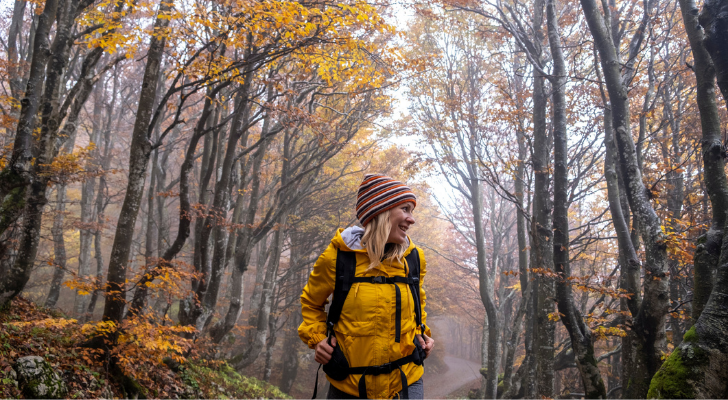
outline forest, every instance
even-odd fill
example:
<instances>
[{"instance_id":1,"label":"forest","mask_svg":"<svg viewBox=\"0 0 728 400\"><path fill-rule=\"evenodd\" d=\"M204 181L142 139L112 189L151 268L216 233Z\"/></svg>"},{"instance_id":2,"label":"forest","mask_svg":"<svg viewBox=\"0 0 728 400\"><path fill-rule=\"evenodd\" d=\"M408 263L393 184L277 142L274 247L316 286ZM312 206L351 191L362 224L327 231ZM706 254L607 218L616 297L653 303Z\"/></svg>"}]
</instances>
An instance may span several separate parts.
<instances>
[{"instance_id":1,"label":"forest","mask_svg":"<svg viewBox=\"0 0 728 400\"><path fill-rule=\"evenodd\" d=\"M407 183L417 195L416 224L408 234L427 255L427 315L437 347L425 364L425 398L728 398L728 202L728 0L440 0L433 2L377 2L362 0L7 0L0 12L0 398L307 398L313 392L317 362L296 331L302 321L300 296L315 262L339 228L356 225L356 190L366 173L382 173ZM475 375L446 390L433 382L464 365L476 364Z\"/></svg>"}]
</instances>

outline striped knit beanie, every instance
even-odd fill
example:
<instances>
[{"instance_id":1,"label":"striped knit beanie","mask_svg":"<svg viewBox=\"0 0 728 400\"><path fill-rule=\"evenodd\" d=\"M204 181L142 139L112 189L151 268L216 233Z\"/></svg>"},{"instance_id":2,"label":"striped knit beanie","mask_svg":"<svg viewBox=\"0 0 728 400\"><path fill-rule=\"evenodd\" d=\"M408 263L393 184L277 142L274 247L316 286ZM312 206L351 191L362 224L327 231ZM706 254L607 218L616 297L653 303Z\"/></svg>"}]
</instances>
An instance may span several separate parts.
<instances>
[{"instance_id":1,"label":"striped knit beanie","mask_svg":"<svg viewBox=\"0 0 728 400\"><path fill-rule=\"evenodd\" d=\"M407 202L412 202L416 207L416 197L410 188L401 182L384 175L378 174L367 174L359 187L356 206L356 216L364 227L377 215Z\"/></svg>"}]
</instances>

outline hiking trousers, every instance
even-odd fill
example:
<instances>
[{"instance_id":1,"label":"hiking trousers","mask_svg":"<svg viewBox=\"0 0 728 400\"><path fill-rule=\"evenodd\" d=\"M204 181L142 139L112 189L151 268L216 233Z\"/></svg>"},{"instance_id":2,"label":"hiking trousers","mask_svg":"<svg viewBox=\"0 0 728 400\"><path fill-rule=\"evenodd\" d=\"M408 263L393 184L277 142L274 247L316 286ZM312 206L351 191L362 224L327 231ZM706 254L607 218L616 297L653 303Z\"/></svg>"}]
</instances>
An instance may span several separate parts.
<instances>
[{"instance_id":1,"label":"hiking trousers","mask_svg":"<svg viewBox=\"0 0 728 400\"><path fill-rule=\"evenodd\" d=\"M420 400L424 399L424 390L423 379L421 378L408 386L409 396L410 399L415 399ZM339 390L332 385L329 385L329 389L327 395L327 399L359 399L359 397L355 396L349 394ZM398 392L395 398L400 398L402 392Z\"/></svg>"}]
</instances>

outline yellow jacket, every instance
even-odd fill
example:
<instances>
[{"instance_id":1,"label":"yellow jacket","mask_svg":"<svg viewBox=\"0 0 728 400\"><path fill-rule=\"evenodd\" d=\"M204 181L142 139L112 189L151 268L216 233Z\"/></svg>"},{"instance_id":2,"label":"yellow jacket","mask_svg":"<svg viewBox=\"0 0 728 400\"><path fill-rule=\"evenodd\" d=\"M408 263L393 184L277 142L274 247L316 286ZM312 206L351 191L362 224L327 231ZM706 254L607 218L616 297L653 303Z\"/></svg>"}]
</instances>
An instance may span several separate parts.
<instances>
[{"instance_id":1,"label":"yellow jacket","mask_svg":"<svg viewBox=\"0 0 728 400\"><path fill-rule=\"evenodd\" d=\"M402 313L400 344L395 342L395 288L389 284L353 283L338 322L334 327L337 342L346 357L350 367L381 365L409 355L415 350L413 340L416 333L420 333L417 327L412 296L407 285L403 283L397 283L401 291ZM311 348L326 338L326 323L327 315L324 307L334 290L337 249L356 252L356 277L379 276L391 277L407 275L404 258L401 262L387 260L378 267L365 273L369 265L369 259L365 249L350 250L342 237L340 228L327 248L318 259L301 296L303 322L298 329L299 337ZM368 398L392 398L402 389L399 369L387 374L375 376L365 375ZM327 378L335 388L358 397L358 383L361 375L349 375L345 380L337 381ZM426 271L426 263L422 250L418 248L420 259L420 294L422 313L422 321L426 326L425 295L422 284ZM424 371L423 367L410 363L401 367L410 385L420 379ZM417 247L410 241L405 256ZM430 328L425 333L430 337Z\"/></svg>"}]
</instances>

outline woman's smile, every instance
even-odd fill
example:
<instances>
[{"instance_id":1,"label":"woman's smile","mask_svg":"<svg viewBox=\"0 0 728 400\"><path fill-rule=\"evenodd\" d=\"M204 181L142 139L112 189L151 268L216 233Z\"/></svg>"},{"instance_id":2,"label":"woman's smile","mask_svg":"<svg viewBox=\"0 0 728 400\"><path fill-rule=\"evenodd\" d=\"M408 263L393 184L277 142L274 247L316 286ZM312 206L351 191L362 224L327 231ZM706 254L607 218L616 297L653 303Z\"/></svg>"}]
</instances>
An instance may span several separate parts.
<instances>
[{"instance_id":1,"label":"woman's smile","mask_svg":"<svg viewBox=\"0 0 728 400\"><path fill-rule=\"evenodd\" d=\"M415 204L407 202L395 208L390 211L390 218L391 228L387 243L392 243L407 244L407 232L409 229L415 222L412 212Z\"/></svg>"}]
</instances>

